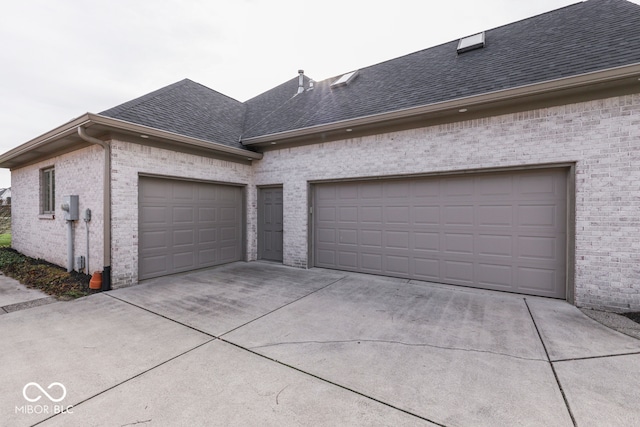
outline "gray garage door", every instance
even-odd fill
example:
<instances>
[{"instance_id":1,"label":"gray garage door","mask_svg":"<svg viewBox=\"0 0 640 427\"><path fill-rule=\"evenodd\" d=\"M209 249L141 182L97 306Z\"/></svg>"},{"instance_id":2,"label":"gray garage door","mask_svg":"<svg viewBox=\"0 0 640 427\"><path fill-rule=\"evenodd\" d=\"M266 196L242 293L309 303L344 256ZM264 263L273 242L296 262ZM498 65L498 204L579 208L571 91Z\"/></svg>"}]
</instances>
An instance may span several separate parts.
<instances>
[{"instance_id":1,"label":"gray garage door","mask_svg":"<svg viewBox=\"0 0 640 427\"><path fill-rule=\"evenodd\" d=\"M139 184L139 278L144 279L242 260L242 188L234 186L145 177L141 177Z\"/></svg>"},{"instance_id":2,"label":"gray garage door","mask_svg":"<svg viewBox=\"0 0 640 427\"><path fill-rule=\"evenodd\" d=\"M362 181L316 184L314 192L314 262L319 267L378 274L413 279L560 298L565 298L566 203L566 169L548 169L530 171L423 178Z\"/></svg>"}]
</instances>

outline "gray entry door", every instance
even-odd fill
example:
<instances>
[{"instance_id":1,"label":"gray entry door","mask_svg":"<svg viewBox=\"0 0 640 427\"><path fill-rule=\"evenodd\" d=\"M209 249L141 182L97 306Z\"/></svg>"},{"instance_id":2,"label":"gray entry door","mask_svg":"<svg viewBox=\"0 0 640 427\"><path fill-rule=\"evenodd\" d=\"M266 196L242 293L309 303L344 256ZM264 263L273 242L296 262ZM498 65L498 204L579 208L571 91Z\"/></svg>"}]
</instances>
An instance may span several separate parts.
<instances>
[{"instance_id":1,"label":"gray entry door","mask_svg":"<svg viewBox=\"0 0 640 427\"><path fill-rule=\"evenodd\" d=\"M259 251L260 259L276 261L283 261L283 191L280 186L279 188L260 188L259 193L258 232L259 234Z\"/></svg>"},{"instance_id":2,"label":"gray entry door","mask_svg":"<svg viewBox=\"0 0 640 427\"><path fill-rule=\"evenodd\" d=\"M567 204L566 187L567 171L563 169L541 170L410 179L396 179L316 184L314 194L314 266L506 291L559 298L565 298L566 281L565 276Z\"/></svg>"},{"instance_id":3,"label":"gray entry door","mask_svg":"<svg viewBox=\"0 0 640 427\"><path fill-rule=\"evenodd\" d=\"M242 188L235 186L146 177L141 177L139 183L139 280L145 279L242 260L243 217Z\"/></svg>"}]
</instances>

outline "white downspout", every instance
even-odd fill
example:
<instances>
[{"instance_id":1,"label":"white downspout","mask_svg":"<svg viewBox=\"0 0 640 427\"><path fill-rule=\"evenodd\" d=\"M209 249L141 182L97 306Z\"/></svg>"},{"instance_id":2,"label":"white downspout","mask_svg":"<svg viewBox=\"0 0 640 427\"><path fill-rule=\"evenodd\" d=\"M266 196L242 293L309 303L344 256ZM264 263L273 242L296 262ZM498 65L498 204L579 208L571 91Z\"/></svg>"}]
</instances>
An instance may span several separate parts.
<instances>
[{"instance_id":1,"label":"white downspout","mask_svg":"<svg viewBox=\"0 0 640 427\"><path fill-rule=\"evenodd\" d=\"M103 214L104 218L103 222L104 226L103 236L104 252L104 266L102 290L111 290L111 184L111 148L109 144L99 139L89 136L83 127L79 126L77 129L78 134L84 141L102 146L105 154L103 181Z\"/></svg>"}]
</instances>

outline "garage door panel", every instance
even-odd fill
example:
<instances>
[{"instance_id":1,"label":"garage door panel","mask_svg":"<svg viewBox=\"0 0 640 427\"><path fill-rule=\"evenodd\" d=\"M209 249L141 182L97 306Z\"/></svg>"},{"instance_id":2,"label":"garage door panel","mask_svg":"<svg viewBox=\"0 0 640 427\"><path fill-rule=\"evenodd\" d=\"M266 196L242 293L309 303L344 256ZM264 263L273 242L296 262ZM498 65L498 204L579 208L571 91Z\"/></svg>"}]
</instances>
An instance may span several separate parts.
<instances>
[{"instance_id":1,"label":"garage door panel","mask_svg":"<svg viewBox=\"0 0 640 427\"><path fill-rule=\"evenodd\" d=\"M454 283L459 283L470 284L474 281L473 275L474 267L473 262L458 261L448 260L443 261L444 269L445 279Z\"/></svg>"},{"instance_id":2,"label":"garage door panel","mask_svg":"<svg viewBox=\"0 0 640 427\"><path fill-rule=\"evenodd\" d=\"M512 226L513 222L513 206L509 205L480 205L476 211L478 225L490 227L495 226Z\"/></svg>"},{"instance_id":3,"label":"garage door panel","mask_svg":"<svg viewBox=\"0 0 640 427\"><path fill-rule=\"evenodd\" d=\"M385 183L384 188L386 198L394 199L392 198L406 199L410 197L411 189L411 182L407 181L398 181L392 182L390 181Z\"/></svg>"},{"instance_id":4,"label":"garage door panel","mask_svg":"<svg viewBox=\"0 0 640 427\"><path fill-rule=\"evenodd\" d=\"M346 222L357 223L358 221L358 210L357 206L343 206L339 208L338 221L342 222Z\"/></svg>"},{"instance_id":5,"label":"garage door panel","mask_svg":"<svg viewBox=\"0 0 640 427\"><path fill-rule=\"evenodd\" d=\"M337 258L335 252L336 251L324 249L321 249L316 252L316 265L322 267L326 267L330 268L337 265Z\"/></svg>"},{"instance_id":6,"label":"garage door panel","mask_svg":"<svg viewBox=\"0 0 640 427\"><path fill-rule=\"evenodd\" d=\"M140 260L141 266L148 274L163 275L167 274L168 268L171 264L167 256L165 255L158 255L154 256L148 256Z\"/></svg>"},{"instance_id":7,"label":"garage door panel","mask_svg":"<svg viewBox=\"0 0 640 427\"><path fill-rule=\"evenodd\" d=\"M490 176L478 181L478 194L481 196L491 196L493 199L497 196L505 196L510 197L513 193L513 180L511 177L497 176Z\"/></svg>"},{"instance_id":8,"label":"garage door panel","mask_svg":"<svg viewBox=\"0 0 640 427\"><path fill-rule=\"evenodd\" d=\"M436 232L413 232L414 245L414 249L420 251L427 251L438 252L440 249L440 234Z\"/></svg>"},{"instance_id":9,"label":"garage door panel","mask_svg":"<svg viewBox=\"0 0 640 427\"><path fill-rule=\"evenodd\" d=\"M199 243L202 244L215 244L217 241L217 229L215 228L200 228L199 231Z\"/></svg>"},{"instance_id":10,"label":"garage door panel","mask_svg":"<svg viewBox=\"0 0 640 427\"><path fill-rule=\"evenodd\" d=\"M440 224L440 206L418 206L413 206L413 223L416 225L436 225Z\"/></svg>"},{"instance_id":11,"label":"garage door panel","mask_svg":"<svg viewBox=\"0 0 640 427\"><path fill-rule=\"evenodd\" d=\"M495 288L500 287L507 291L512 287L513 279L513 267L510 265L479 263L476 268L477 274L477 281L484 286Z\"/></svg>"},{"instance_id":12,"label":"garage door panel","mask_svg":"<svg viewBox=\"0 0 640 427\"><path fill-rule=\"evenodd\" d=\"M173 240L173 247L179 247L187 245L192 246L195 242L195 238L193 229L185 229L183 230L174 230L172 234Z\"/></svg>"},{"instance_id":13,"label":"garage door panel","mask_svg":"<svg viewBox=\"0 0 640 427\"><path fill-rule=\"evenodd\" d=\"M440 280L442 276L440 270L440 262L438 259L422 258L414 257L414 277L426 280L436 281Z\"/></svg>"},{"instance_id":14,"label":"garage door panel","mask_svg":"<svg viewBox=\"0 0 640 427\"><path fill-rule=\"evenodd\" d=\"M382 254L372 253L362 253L361 258L361 270L372 273L382 273L383 258Z\"/></svg>"},{"instance_id":15,"label":"garage door panel","mask_svg":"<svg viewBox=\"0 0 640 427\"><path fill-rule=\"evenodd\" d=\"M358 253L344 250L337 251L338 266L345 268L356 269L358 266Z\"/></svg>"},{"instance_id":16,"label":"garage door panel","mask_svg":"<svg viewBox=\"0 0 640 427\"><path fill-rule=\"evenodd\" d=\"M166 250L170 241L167 230L159 230L157 231L146 231L142 232L140 236L140 240L139 244L142 249L147 250Z\"/></svg>"},{"instance_id":17,"label":"garage door panel","mask_svg":"<svg viewBox=\"0 0 640 427\"><path fill-rule=\"evenodd\" d=\"M217 254L217 249L213 248L208 249L201 249L198 253L198 260L200 265L206 266L215 265L216 260L218 259Z\"/></svg>"},{"instance_id":18,"label":"garage door panel","mask_svg":"<svg viewBox=\"0 0 640 427\"><path fill-rule=\"evenodd\" d=\"M195 267L196 263L194 258L195 258L193 250L182 252L174 252L173 257L173 269L178 270L191 269Z\"/></svg>"},{"instance_id":19,"label":"garage door panel","mask_svg":"<svg viewBox=\"0 0 640 427\"><path fill-rule=\"evenodd\" d=\"M341 245L357 245L358 241L357 237L358 235L358 231L354 229L339 229L339 241Z\"/></svg>"},{"instance_id":20,"label":"garage door panel","mask_svg":"<svg viewBox=\"0 0 640 427\"><path fill-rule=\"evenodd\" d=\"M541 204L539 205L522 205L518 206L518 225L522 227L556 227L558 224L558 212L556 206L557 205Z\"/></svg>"},{"instance_id":21,"label":"garage door panel","mask_svg":"<svg viewBox=\"0 0 640 427\"><path fill-rule=\"evenodd\" d=\"M317 210L317 212L318 220L321 222L325 221L332 222L336 220L336 214L337 208L335 207L322 207Z\"/></svg>"},{"instance_id":22,"label":"garage door panel","mask_svg":"<svg viewBox=\"0 0 640 427\"><path fill-rule=\"evenodd\" d=\"M463 197L467 198L473 195L475 187L474 183L473 178L469 177L453 177L443 181L444 195L449 197L456 198Z\"/></svg>"},{"instance_id":23,"label":"garage door panel","mask_svg":"<svg viewBox=\"0 0 640 427\"><path fill-rule=\"evenodd\" d=\"M457 284L563 298L565 294L566 242L566 168L527 171L421 178L329 183L315 185L314 250L315 262L318 266Z\"/></svg>"},{"instance_id":24,"label":"garage door panel","mask_svg":"<svg viewBox=\"0 0 640 427\"><path fill-rule=\"evenodd\" d=\"M444 207L444 225L457 225L474 226L474 205L450 205Z\"/></svg>"},{"instance_id":25,"label":"garage door panel","mask_svg":"<svg viewBox=\"0 0 640 427\"><path fill-rule=\"evenodd\" d=\"M552 195L556 194L556 180L554 176L535 174L531 173L522 175L519 180L519 193L525 196L535 196L552 194Z\"/></svg>"},{"instance_id":26,"label":"garage door panel","mask_svg":"<svg viewBox=\"0 0 640 427\"><path fill-rule=\"evenodd\" d=\"M194 223L194 210L193 206L178 206L172 208L173 222L175 224L189 224L189 225Z\"/></svg>"},{"instance_id":27,"label":"garage door panel","mask_svg":"<svg viewBox=\"0 0 640 427\"><path fill-rule=\"evenodd\" d=\"M552 261L558 257L557 250L557 237L526 236L519 236L518 241L519 254L520 258L529 259L535 259Z\"/></svg>"},{"instance_id":28,"label":"garage door panel","mask_svg":"<svg viewBox=\"0 0 640 427\"><path fill-rule=\"evenodd\" d=\"M366 224L375 223L381 224L383 221L383 213L382 215L383 210L381 206L364 206L360 208L361 222Z\"/></svg>"},{"instance_id":29,"label":"garage door panel","mask_svg":"<svg viewBox=\"0 0 640 427\"><path fill-rule=\"evenodd\" d=\"M410 262L410 258L407 256L400 256L388 255L385 257L386 273L392 275L397 275L401 277L408 277L410 274L409 270Z\"/></svg>"},{"instance_id":30,"label":"garage door panel","mask_svg":"<svg viewBox=\"0 0 640 427\"><path fill-rule=\"evenodd\" d=\"M454 254L473 254L474 250L474 234L444 233L444 252Z\"/></svg>"},{"instance_id":31,"label":"garage door panel","mask_svg":"<svg viewBox=\"0 0 640 427\"><path fill-rule=\"evenodd\" d=\"M523 291L529 291L536 290L541 292L546 292L550 297L557 287L556 278L556 274L555 270L541 268L525 267L520 267L518 270L518 276L517 280L519 289Z\"/></svg>"},{"instance_id":32,"label":"garage door panel","mask_svg":"<svg viewBox=\"0 0 640 427\"><path fill-rule=\"evenodd\" d=\"M336 230L335 229L319 228L316 233L317 239L316 239L318 243L324 243L333 244L337 243L335 238L336 234Z\"/></svg>"},{"instance_id":33,"label":"garage door panel","mask_svg":"<svg viewBox=\"0 0 640 427\"><path fill-rule=\"evenodd\" d=\"M380 182L367 183L367 185L363 185L359 186L360 192L360 197L363 199L373 199L378 200L383 197L383 184L380 180ZM342 199L349 199L349 201L353 197L353 192L355 187L348 186L346 187L340 187L340 195Z\"/></svg>"},{"instance_id":34,"label":"garage door panel","mask_svg":"<svg viewBox=\"0 0 640 427\"><path fill-rule=\"evenodd\" d=\"M162 225L166 224L167 218L166 206L163 205L159 206L145 206L141 208L141 213L146 219L144 226L148 228L155 225Z\"/></svg>"},{"instance_id":35,"label":"garage door panel","mask_svg":"<svg viewBox=\"0 0 640 427\"><path fill-rule=\"evenodd\" d=\"M412 198L417 200L439 198L441 190L441 180L416 180L412 182Z\"/></svg>"},{"instance_id":36,"label":"garage door panel","mask_svg":"<svg viewBox=\"0 0 640 427\"><path fill-rule=\"evenodd\" d=\"M168 179L141 177L139 185L139 227L140 231L139 252L139 280L240 260L242 255L242 188L233 186L174 180Z\"/></svg>"},{"instance_id":37,"label":"garage door panel","mask_svg":"<svg viewBox=\"0 0 640 427\"><path fill-rule=\"evenodd\" d=\"M385 247L391 249L400 249L409 250L410 233L406 231L386 231L385 236Z\"/></svg>"},{"instance_id":38,"label":"garage door panel","mask_svg":"<svg viewBox=\"0 0 640 427\"><path fill-rule=\"evenodd\" d=\"M382 248L382 231L378 230L360 230L360 245L369 249L373 247L378 248Z\"/></svg>"},{"instance_id":39,"label":"garage door panel","mask_svg":"<svg viewBox=\"0 0 640 427\"><path fill-rule=\"evenodd\" d=\"M477 236L478 254L482 256L503 257L511 258L513 255L513 235L489 235L481 234Z\"/></svg>"}]
</instances>

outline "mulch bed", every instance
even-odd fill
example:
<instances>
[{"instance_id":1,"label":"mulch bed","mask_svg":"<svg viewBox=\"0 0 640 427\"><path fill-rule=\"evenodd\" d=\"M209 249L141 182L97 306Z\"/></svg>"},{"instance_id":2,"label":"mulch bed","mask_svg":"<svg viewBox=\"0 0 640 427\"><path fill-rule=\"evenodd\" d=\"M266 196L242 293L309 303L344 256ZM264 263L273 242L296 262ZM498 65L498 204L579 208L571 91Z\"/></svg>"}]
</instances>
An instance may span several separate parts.
<instances>
[{"instance_id":1,"label":"mulch bed","mask_svg":"<svg viewBox=\"0 0 640 427\"><path fill-rule=\"evenodd\" d=\"M65 269L61 267L40 259L34 259L26 256L10 248L0 248L0 269L5 275L13 278L30 288L35 288L43 291L50 295L62 298L76 298L88 295L96 292L89 289L89 283L91 276L86 274L75 272L68 273Z\"/></svg>"},{"instance_id":2,"label":"mulch bed","mask_svg":"<svg viewBox=\"0 0 640 427\"><path fill-rule=\"evenodd\" d=\"M623 313L621 314L632 320L635 322L640 323L640 312L632 312L628 313Z\"/></svg>"}]
</instances>

